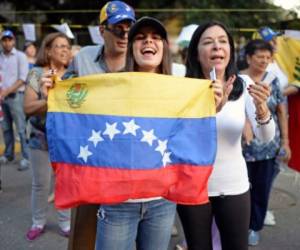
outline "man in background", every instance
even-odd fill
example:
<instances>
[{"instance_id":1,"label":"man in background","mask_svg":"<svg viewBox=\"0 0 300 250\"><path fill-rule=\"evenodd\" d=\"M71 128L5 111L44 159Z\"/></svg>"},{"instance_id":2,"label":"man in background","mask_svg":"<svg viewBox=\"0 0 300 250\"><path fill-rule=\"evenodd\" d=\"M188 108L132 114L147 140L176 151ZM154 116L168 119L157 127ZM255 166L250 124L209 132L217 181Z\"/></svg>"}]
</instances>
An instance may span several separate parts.
<instances>
[{"instance_id":1,"label":"man in background","mask_svg":"<svg viewBox=\"0 0 300 250\"><path fill-rule=\"evenodd\" d=\"M29 68L27 59L25 54L15 48L15 37L12 31L6 30L1 33L1 44L3 49L0 53L0 87L1 85L0 99L4 116L2 123L3 136L5 145L5 149L4 153L0 158L0 163L5 164L10 161L14 160L15 156L14 148L15 142L13 123L15 124L20 140L22 157L18 169L20 171L28 169L30 163L28 159L29 155L28 149L28 145L26 141L26 124L25 115L23 109L23 104L25 83Z\"/></svg>"}]
</instances>

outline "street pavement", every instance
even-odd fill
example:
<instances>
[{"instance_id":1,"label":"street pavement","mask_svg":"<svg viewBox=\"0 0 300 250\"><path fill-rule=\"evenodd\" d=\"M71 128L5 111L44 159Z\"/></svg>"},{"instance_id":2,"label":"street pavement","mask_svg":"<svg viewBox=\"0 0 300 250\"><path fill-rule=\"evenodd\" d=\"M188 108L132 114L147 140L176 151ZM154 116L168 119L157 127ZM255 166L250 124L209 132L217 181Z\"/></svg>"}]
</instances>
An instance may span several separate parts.
<instances>
[{"instance_id":1,"label":"street pavement","mask_svg":"<svg viewBox=\"0 0 300 250\"><path fill-rule=\"evenodd\" d=\"M25 250L29 249L36 250L40 249L45 250L62 250L67 249L67 239L58 234L57 218L53 207L53 203L49 204L48 219L46 233L34 242L28 242L25 238L25 234L31 224L30 193L31 195L31 173L30 169L22 172L17 171L18 159L15 162L2 166L2 181L3 191L0 195L0 250ZM288 169L284 169L277 178L272 193L270 203L270 208L274 211L277 223L276 226L264 228L261 234L261 240L258 246L248 248L251 250L300 250L300 174ZM177 226L179 230L179 235L171 239L169 250L175 249L175 245L183 239L182 230L177 219Z\"/></svg>"}]
</instances>

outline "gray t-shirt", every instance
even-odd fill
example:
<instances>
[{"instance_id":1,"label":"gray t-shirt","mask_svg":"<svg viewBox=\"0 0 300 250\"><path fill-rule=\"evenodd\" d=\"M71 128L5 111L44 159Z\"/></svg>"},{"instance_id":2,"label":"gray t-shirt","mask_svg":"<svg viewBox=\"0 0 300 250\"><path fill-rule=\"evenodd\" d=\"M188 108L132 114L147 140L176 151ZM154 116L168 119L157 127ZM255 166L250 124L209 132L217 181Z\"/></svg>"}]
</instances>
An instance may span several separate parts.
<instances>
[{"instance_id":1,"label":"gray t-shirt","mask_svg":"<svg viewBox=\"0 0 300 250\"><path fill-rule=\"evenodd\" d=\"M106 73L110 72L104 60L103 53L104 49L103 45L98 45L94 46L87 46L81 49L74 58L70 65L69 66L63 78L65 79L78 76L82 76L101 73Z\"/></svg>"}]
</instances>

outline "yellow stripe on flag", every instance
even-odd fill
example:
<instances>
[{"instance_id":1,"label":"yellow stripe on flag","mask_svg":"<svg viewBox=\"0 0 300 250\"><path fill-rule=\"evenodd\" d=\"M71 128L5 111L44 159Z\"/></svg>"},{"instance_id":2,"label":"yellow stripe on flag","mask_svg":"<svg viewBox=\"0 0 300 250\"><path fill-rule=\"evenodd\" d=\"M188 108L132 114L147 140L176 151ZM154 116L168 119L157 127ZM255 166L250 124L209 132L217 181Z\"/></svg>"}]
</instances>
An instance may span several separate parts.
<instances>
[{"instance_id":1,"label":"yellow stripe on flag","mask_svg":"<svg viewBox=\"0 0 300 250\"><path fill-rule=\"evenodd\" d=\"M50 91L48 102L48 111L53 112L61 112L91 114L113 115L139 117L192 118L198 118L207 117L215 115L215 103L212 89L209 88L210 80L203 80L169 76L165 75L151 73L131 72L129 73L114 73L93 75L57 82L54 89Z\"/></svg>"},{"instance_id":2,"label":"yellow stripe on flag","mask_svg":"<svg viewBox=\"0 0 300 250\"><path fill-rule=\"evenodd\" d=\"M277 53L275 53L275 59L281 69L284 71L288 78L289 83L300 86L300 40L293 39L288 37L281 36L277 38Z\"/></svg>"}]
</instances>

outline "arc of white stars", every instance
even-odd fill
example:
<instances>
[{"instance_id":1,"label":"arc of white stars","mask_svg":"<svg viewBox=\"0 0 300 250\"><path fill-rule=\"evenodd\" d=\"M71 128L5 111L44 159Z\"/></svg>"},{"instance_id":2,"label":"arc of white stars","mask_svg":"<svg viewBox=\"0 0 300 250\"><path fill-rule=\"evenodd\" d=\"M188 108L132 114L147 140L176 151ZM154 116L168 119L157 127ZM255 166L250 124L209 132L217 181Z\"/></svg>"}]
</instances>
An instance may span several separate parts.
<instances>
[{"instance_id":1,"label":"arc of white stars","mask_svg":"<svg viewBox=\"0 0 300 250\"><path fill-rule=\"evenodd\" d=\"M76 157L78 158L82 158L86 164L87 161L87 158L92 155L92 151L91 153L88 149L88 145L87 145L83 147L81 145L80 148L80 152L78 156Z\"/></svg>"},{"instance_id":2,"label":"arc of white stars","mask_svg":"<svg viewBox=\"0 0 300 250\"><path fill-rule=\"evenodd\" d=\"M140 140L143 142L144 142L148 143L151 147L152 145L154 140L158 139L157 138L154 134L154 130L153 129L149 131L142 130L143 136L144 137Z\"/></svg>"},{"instance_id":3,"label":"arc of white stars","mask_svg":"<svg viewBox=\"0 0 300 250\"><path fill-rule=\"evenodd\" d=\"M158 145L155 149L155 151L156 151L160 152L162 156L163 156L167 148L167 144L168 140L163 140L165 141L159 140L158 141Z\"/></svg>"},{"instance_id":4,"label":"arc of white stars","mask_svg":"<svg viewBox=\"0 0 300 250\"><path fill-rule=\"evenodd\" d=\"M108 135L110 139L110 140L114 140L113 139L115 135L121 133L119 132L121 131L116 128L117 127L117 123L116 122L112 124L106 123L106 128L104 132L103 131L103 135Z\"/></svg>"},{"instance_id":5,"label":"arc of white stars","mask_svg":"<svg viewBox=\"0 0 300 250\"><path fill-rule=\"evenodd\" d=\"M164 167L169 163L171 163L171 159L170 158L171 152L165 152L163 156L162 163L163 161L163 165Z\"/></svg>"},{"instance_id":6,"label":"arc of white stars","mask_svg":"<svg viewBox=\"0 0 300 250\"><path fill-rule=\"evenodd\" d=\"M101 137L100 133L101 133L100 129L99 131L92 130L92 134L90 138L87 140L93 142L94 146L96 147L99 142L105 140Z\"/></svg>"},{"instance_id":7,"label":"arc of white stars","mask_svg":"<svg viewBox=\"0 0 300 250\"><path fill-rule=\"evenodd\" d=\"M136 130L140 128L140 126L138 126L135 122L133 118L131 121L127 122L123 122L123 124L125 128L125 131L124 129L123 134L131 134L135 136L136 136Z\"/></svg>"}]
</instances>

